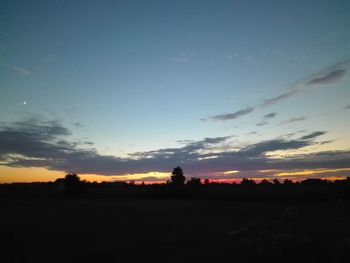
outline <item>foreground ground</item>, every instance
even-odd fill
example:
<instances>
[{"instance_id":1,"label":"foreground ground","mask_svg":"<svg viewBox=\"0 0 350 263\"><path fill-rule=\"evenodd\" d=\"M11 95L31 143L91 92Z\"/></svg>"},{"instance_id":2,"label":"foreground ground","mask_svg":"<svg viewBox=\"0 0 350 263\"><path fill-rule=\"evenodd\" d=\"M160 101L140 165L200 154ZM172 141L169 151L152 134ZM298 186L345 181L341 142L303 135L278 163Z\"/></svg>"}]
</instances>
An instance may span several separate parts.
<instances>
[{"instance_id":1,"label":"foreground ground","mask_svg":"<svg viewBox=\"0 0 350 263\"><path fill-rule=\"evenodd\" d=\"M349 262L350 254L350 204L346 202L258 202L248 201L244 202L215 200L105 200L52 198L54 199L0 199L0 262L165 262L330 262Z\"/></svg>"}]
</instances>

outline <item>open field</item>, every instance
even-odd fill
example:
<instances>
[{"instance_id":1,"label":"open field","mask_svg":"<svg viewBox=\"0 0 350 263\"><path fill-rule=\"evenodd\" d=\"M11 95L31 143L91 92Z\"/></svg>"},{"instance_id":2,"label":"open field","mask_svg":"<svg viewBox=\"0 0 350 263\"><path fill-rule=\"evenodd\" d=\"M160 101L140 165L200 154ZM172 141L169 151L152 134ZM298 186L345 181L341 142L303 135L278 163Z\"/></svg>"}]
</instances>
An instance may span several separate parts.
<instances>
[{"instance_id":1,"label":"open field","mask_svg":"<svg viewBox=\"0 0 350 263\"><path fill-rule=\"evenodd\" d=\"M350 257L350 202L255 202L251 201L241 202L234 201L170 199L171 200L107 200L54 198L50 199L22 199L0 199L1 213L0 218L1 262L138 262L142 261L157 262L292 262L300 261L307 262L347 262Z\"/></svg>"}]
</instances>

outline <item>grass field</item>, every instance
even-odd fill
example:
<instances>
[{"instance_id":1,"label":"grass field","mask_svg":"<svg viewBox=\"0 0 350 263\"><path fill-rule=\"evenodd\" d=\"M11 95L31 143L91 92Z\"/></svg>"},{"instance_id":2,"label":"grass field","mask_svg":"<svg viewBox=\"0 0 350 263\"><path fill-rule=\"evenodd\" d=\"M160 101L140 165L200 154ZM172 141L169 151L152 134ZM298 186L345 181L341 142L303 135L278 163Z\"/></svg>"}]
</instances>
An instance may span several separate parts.
<instances>
[{"instance_id":1,"label":"grass field","mask_svg":"<svg viewBox=\"0 0 350 263\"><path fill-rule=\"evenodd\" d=\"M193 200L180 199L172 200L104 200L55 198L57 199L0 199L0 227L1 262L175 262L346 262L350 262L350 206L348 202L287 202L252 202Z\"/></svg>"}]
</instances>

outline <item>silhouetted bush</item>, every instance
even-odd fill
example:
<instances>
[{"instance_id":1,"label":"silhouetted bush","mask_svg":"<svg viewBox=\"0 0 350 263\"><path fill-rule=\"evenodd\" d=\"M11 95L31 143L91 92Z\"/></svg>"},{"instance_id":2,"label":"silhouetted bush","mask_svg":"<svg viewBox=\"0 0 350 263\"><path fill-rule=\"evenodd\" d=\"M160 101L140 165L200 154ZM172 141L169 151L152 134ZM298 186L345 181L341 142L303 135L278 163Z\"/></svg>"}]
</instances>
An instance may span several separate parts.
<instances>
[{"instance_id":1,"label":"silhouetted bush","mask_svg":"<svg viewBox=\"0 0 350 263\"><path fill-rule=\"evenodd\" d=\"M67 174L62 182L63 184L63 191L70 195L75 195L82 194L84 191L84 182L82 181L81 180L77 174Z\"/></svg>"},{"instance_id":2,"label":"silhouetted bush","mask_svg":"<svg viewBox=\"0 0 350 263\"><path fill-rule=\"evenodd\" d=\"M271 184L268 180L264 179L259 183L262 185L270 185Z\"/></svg>"},{"instance_id":3,"label":"silhouetted bush","mask_svg":"<svg viewBox=\"0 0 350 263\"><path fill-rule=\"evenodd\" d=\"M256 185L255 181L250 179L243 178L241 182L241 185L249 186Z\"/></svg>"},{"instance_id":4,"label":"silhouetted bush","mask_svg":"<svg viewBox=\"0 0 350 263\"><path fill-rule=\"evenodd\" d=\"M293 181L289 179L285 179L283 183L285 184L283 185L292 185L293 183Z\"/></svg>"},{"instance_id":5,"label":"silhouetted bush","mask_svg":"<svg viewBox=\"0 0 350 263\"><path fill-rule=\"evenodd\" d=\"M58 179L54 182L44 183L24 183L0 184L0 199L11 197L18 197L22 196L39 198L44 197L74 196L91 198L126 198L130 199L145 198L185 198L216 199L239 200L269 200L273 201L302 200L314 201L333 200L341 202L350 200L350 179L333 181L317 179L308 179L301 182L294 182L289 179L284 180L283 184L276 180L272 183L265 180L258 184L250 179L243 179L241 184L234 184L214 182L206 179L202 186L200 179L194 177L188 180L185 186L185 177L181 168L176 166L168 183L156 184L136 184L124 182L111 182L91 183L83 181L75 174L68 174L63 178Z\"/></svg>"},{"instance_id":6,"label":"silhouetted bush","mask_svg":"<svg viewBox=\"0 0 350 263\"><path fill-rule=\"evenodd\" d=\"M276 185L280 185L281 184L279 180L277 179L273 179L273 184Z\"/></svg>"},{"instance_id":7,"label":"silhouetted bush","mask_svg":"<svg viewBox=\"0 0 350 263\"><path fill-rule=\"evenodd\" d=\"M201 186L201 182L200 178L197 178L193 177L188 181L187 181L186 185L192 190L198 190Z\"/></svg>"}]
</instances>

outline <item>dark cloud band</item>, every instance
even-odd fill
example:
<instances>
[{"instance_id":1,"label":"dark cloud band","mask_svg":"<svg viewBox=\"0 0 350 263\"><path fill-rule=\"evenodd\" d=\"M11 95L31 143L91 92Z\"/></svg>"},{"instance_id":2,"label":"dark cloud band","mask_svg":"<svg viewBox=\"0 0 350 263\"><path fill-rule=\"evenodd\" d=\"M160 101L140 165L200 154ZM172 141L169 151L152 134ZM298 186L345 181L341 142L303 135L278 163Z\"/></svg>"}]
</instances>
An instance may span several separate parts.
<instances>
[{"instance_id":1,"label":"dark cloud band","mask_svg":"<svg viewBox=\"0 0 350 263\"><path fill-rule=\"evenodd\" d=\"M217 121L226 121L236 119L243 116L248 114L252 112L254 109L254 107L246 107L246 108L239 110L233 113L222 114L209 117L206 119Z\"/></svg>"},{"instance_id":2,"label":"dark cloud band","mask_svg":"<svg viewBox=\"0 0 350 263\"><path fill-rule=\"evenodd\" d=\"M43 167L48 169L85 174L112 175L121 175L137 173L145 173L153 171L168 172L174 167L180 165L190 174L199 176L203 174L223 172L230 170L248 171L266 169L302 169L332 167L347 167L350 160L350 152L346 151L329 152L317 153L282 159L276 159L266 154L280 150L297 150L307 146L317 144L316 139L324 134L324 131L317 131L296 139L277 139L265 141L239 148L235 147L231 140L232 136L208 138L198 141L191 141L179 148L168 148L131 154L128 158L122 158L100 154L93 148L85 148L86 144L78 144L69 140L71 133L58 122L28 121L6 125L2 125L0 129L0 164L15 167Z\"/></svg>"}]
</instances>

